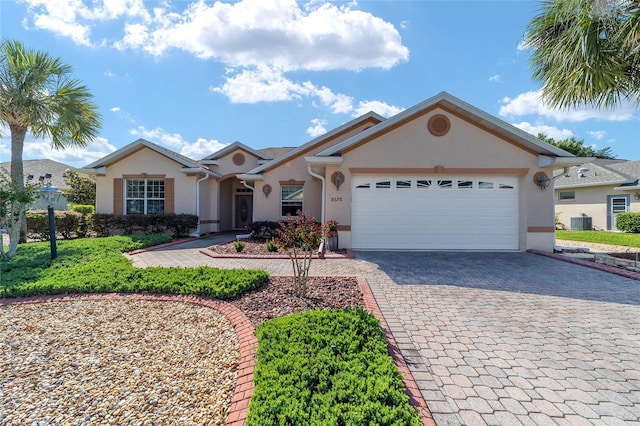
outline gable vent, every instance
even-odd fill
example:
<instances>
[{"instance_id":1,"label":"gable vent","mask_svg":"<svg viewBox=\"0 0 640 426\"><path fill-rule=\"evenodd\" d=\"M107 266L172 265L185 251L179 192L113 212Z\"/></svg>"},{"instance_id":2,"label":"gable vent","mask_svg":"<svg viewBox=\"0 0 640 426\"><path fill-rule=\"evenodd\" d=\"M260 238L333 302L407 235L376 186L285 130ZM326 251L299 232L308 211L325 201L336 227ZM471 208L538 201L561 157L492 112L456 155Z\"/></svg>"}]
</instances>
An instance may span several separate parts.
<instances>
[{"instance_id":1,"label":"gable vent","mask_svg":"<svg viewBox=\"0 0 640 426\"><path fill-rule=\"evenodd\" d=\"M237 166L240 166L244 164L245 160L245 156L241 153L235 153L232 158L233 163Z\"/></svg>"},{"instance_id":2,"label":"gable vent","mask_svg":"<svg viewBox=\"0 0 640 426\"><path fill-rule=\"evenodd\" d=\"M428 124L428 129L431 134L435 136L442 136L448 133L450 129L450 122L448 118L444 115L440 114L436 114L429 119Z\"/></svg>"}]
</instances>

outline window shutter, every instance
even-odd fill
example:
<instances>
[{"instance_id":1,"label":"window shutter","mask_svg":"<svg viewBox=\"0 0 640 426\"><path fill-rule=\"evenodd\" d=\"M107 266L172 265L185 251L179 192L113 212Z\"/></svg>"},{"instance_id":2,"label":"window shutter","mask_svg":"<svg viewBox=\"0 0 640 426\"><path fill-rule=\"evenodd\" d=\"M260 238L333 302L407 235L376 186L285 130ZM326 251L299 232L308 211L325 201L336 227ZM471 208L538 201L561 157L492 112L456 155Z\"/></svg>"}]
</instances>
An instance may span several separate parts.
<instances>
[{"instance_id":1,"label":"window shutter","mask_svg":"<svg viewBox=\"0 0 640 426\"><path fill-rule=\"evenodd\" d=\"M164 209L165 213L175 213L174 204L174 178L166 178L165 181L165 204Z\"/></svg>"},{"instance_id":2,"label":"window shutter","mask_svg":"<svg viewBox=\"0 0 640 426\"><path fill-rule=\"evenodd\" d=\"M114 204L113 207L113 215L123 215L123 178L114 178L113 199Z\"/></svg>"}]
</instances>

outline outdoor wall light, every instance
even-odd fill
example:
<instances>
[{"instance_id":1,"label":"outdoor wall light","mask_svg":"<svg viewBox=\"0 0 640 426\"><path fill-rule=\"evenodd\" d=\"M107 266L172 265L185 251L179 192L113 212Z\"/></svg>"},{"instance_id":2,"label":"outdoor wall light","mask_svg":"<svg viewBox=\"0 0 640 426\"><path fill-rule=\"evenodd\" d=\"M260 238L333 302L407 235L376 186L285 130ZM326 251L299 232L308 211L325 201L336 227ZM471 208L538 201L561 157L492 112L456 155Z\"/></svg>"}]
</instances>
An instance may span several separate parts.
<instances>
[{"instance_id":1,"label":"outdoor wall light","mask_svg":"<svg viewBox=\"0 0 640 426\"><path fill-rule=\"evenodd\" d=\"M344 174L338 171L332 174L331 179L332 183L335 185L337 190L339 190L340 186L344 183L345 179Z\"/></svg>"},{"instance_id":2,"label":"outdoor wall light","mask_svg":"<svg viewBox=\"0 0 640 426\"><path fill-rule=\"evenodd\" d=\"M539 172L534 175L534 182L539 186L541 191L545 191L549 185L550 181L550 178L543 172Z\"/></svg>"},{"instance_id":3,"label":"outdoor wall light","mask_svg":"<svg viewBox=\"0 0 640 426\"><path fill-rule=\"evenodd\" d=\"M638 192L636 192L633 196L634 200L640 200L640 193Z\"/></svg>"},{"instance_id":4,"label":"outdoor wall light","mask_svg":"<svg viewBox=\"0 0 640 426\"><path fill-rule=\"evenodd\" d=\"M272 189L271 185L267 184L263 186L262 190L265 195L267 198L272 191Z\"/></svg>"}]
</instances>

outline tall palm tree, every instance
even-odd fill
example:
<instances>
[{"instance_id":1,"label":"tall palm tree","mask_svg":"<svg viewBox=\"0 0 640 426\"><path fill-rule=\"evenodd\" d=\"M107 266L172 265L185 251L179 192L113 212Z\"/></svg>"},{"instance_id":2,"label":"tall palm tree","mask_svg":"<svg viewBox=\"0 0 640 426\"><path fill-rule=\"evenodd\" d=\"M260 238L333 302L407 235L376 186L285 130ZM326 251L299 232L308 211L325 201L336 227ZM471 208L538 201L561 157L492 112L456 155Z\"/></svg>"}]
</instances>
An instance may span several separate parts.
<instances>
[{"instance_id":1,"label":"tall palm tree","mask_svg":"<svg viewBox=\"0 0 640 426\"><path fill-rule=\"evenodd\" d=\"M612 107L627 99L640 104L640 3L633 0L547 0L542 3L541 12L530 22L525 35L525 45L533 50L531 60L534 78L543 82L543 98L552 106L564 108L587 104L603 107Z\"/></svg>"},{"instance_id":2,"label":"tall palm tree","mask_svg":"<svg viewBox=\"0 0 640 426\"><path fill-rule=\"evenodd\" d=\"M0 122L9 126L11 137L11 179L18 190L24 190L23 152L25 136L29 132L37 137L45 137L51 140L53 149L63 149L69 146L83 147L90 141L96 138L101 125L100 115L97 107L92 101L92 94L78 80L71 78L71 67L62 63L60 59L52 57L48 53L25 48L20 42L13 40L4 40L0 45ZM24 221L23 217L17 221L21 228Z\"/></svg>"}]
</instances>

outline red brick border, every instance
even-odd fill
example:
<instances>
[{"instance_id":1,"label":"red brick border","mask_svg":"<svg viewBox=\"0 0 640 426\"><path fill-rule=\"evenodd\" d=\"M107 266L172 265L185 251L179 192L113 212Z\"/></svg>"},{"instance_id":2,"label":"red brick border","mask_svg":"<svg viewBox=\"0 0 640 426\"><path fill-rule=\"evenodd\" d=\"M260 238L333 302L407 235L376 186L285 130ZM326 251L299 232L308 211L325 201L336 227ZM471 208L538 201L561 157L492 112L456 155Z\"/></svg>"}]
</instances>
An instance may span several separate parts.
<instances>
[{"instance_id":1,"label":"red brick border","mask_svg":"<svg viewBox=\"0 0 640 426\"><path fill-rule=\"evenodd\" d=\"M436 426L435 421L418 387L416 382L405 361L396 342L371 290L369 285L365 278L359 276L357 277L359 288L362 293L366 309L370 312L380 321L380 325L384 335L388 343L388 351L393 360L403 377L407 395L409 396L409 402L419 413L423 426Z\"/></svg>"},{"instance_id":2,"label":"red brick border","mask_svg":"<svg viewBox=\"0 0 640 426\"><path fill-rule=\"evenodd\" d=\"M122 294L114 293L104 294L80 294L49 296L41 296L6 299L0 299L0 306L53 302L64 302L78 300L123 300L166 301L195 304L217 310L227 318L233 326L239 342L240 360L238 368L237 379L229 415L226 424L230 426L239 426L244 425L248 412L250 400L254 389L253 380L253 372L256 361L257 338L255 336L255 330L251 322L241 310L230 304L219 300L198 296L171 295L159 294Z\"/></svg>"}]
</instances>

